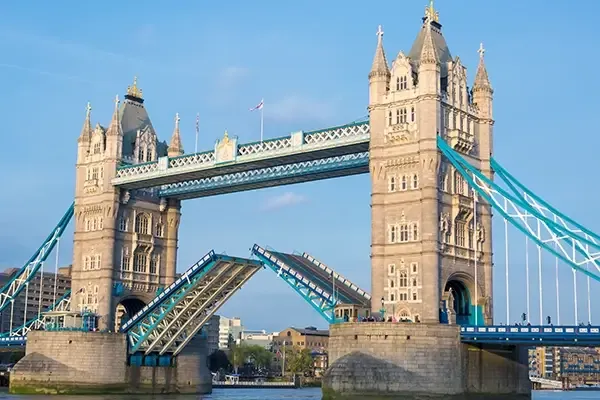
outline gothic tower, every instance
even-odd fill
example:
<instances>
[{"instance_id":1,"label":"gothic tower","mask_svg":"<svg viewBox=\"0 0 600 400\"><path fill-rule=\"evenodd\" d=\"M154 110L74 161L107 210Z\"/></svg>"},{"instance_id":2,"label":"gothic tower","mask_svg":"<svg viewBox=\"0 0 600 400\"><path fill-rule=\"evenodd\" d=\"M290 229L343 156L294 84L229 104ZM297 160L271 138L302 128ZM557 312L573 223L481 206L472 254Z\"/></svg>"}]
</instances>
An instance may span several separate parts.
<instances>
[{"instance_id":1,"label":"gothic tower","mask_svg":"<svg viewBox=\"0 0 600 400\"><path fill-rule=\"evenodd\" d=\"M467 82L467 70L458 57L452 57L442 32L439 16L432 4L427 7L421 28L408 55L400 51L389 68L383 45L383 31L379 27L377 48L369 77L369 105L371 136L370 151L370 170L372 182L372 283L373 313L383 307L386 315L418 322L491 323L492 267L491 236L491 214L488 205L478 202L474 213L474 195L462 178L438 151L436 142L438 134L464 156L478 165L484 174L491 176L490 160L492 149L492 91L484 64L482 50L479 66L471 94Z\"/></svg>"},{"instance_id":2,"label":"gothic tower","mask_svg":"<svg viewBox=\"0 0 600 400\"><path fill-rule=\"evenodd\" d=\"M91 108L88 104L85 122L78 140L78 154L76 168L74 250L72 275L72 310L89 310L98 313L100 329L116 330L120 321L115 321L116 307L121 306L130 317L155 296L158 289L173 282L175 275L180 214L179 201L159 199L154 189L123 191L110 185L119 165L157 161L158 157L183 154L179 132L179 120L177 116L171 146L159 141L145 108L141 90L134 79L134 84L129 87L121 108L117 95L112 119L107 128L99 124L92 128L91 117Z\"/></svg>"}]
</instances>

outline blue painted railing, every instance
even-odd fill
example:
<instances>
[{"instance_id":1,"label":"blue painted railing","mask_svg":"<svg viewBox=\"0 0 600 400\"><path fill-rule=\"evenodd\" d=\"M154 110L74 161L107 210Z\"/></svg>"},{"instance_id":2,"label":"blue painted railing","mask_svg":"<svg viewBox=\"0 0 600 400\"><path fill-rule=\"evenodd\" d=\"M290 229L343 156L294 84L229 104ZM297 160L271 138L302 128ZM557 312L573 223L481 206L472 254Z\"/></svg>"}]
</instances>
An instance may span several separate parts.
<instances>
[{"instance_id":1,"label":"blue painted railing","mask_svg":"<svg viewBox=\"0 0 600 400\"><path fill-rule=\"evenodd\" d=\"M501 326L462 326L460 330L461 340L464 343L514 344L536 346L600 346L600 326Z\"/></svg>"}]
</instances>

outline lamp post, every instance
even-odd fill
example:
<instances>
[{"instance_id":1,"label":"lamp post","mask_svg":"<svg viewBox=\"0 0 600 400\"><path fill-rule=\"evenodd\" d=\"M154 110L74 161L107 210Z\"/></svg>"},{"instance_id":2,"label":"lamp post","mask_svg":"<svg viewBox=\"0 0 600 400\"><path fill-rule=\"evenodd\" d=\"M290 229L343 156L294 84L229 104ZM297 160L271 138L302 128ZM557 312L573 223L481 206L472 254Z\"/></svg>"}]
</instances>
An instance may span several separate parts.
<instances>
[{"instance_id":1,"label":"lamp post","mask_svg":"<svg viewBox=\"0 0 600 400\"><path fill-rule=\"evenodd\" d=\"M385 312L384 301L384 297L382 297L381 300L381 307L380 312L383 323L385 320Z\"/></svg>"}]
</instances>

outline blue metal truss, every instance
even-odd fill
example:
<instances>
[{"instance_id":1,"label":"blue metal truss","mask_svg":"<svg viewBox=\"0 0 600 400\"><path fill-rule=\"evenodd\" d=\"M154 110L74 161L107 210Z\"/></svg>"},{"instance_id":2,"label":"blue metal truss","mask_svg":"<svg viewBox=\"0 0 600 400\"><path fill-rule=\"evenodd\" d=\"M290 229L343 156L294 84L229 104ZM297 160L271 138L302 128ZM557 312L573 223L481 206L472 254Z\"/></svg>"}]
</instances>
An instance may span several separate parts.
<instances>
[{"instance_id":1,"label":"blue metal truss","mask_svg":"<svg viewBox=\"0 0 600 400\"><path fill-rule=\"evenodd\" d=\"M299 294L322 316L330 323L336 323L334 311L335 306L338 304L338 300L333 298L332 294L315 283L310 277L302 275L301 273L281 260L269 251L255 244L252 249L252 253L271 269Z\"/></svg>"},{"instance_id":2,"label":"blue metal truss","mask_svg":"<svg viewBox=\"0 0 600 400\"><path fill-rule=\"evenodd\" d=\"M595 347L600 345L600 327L596 326L463 326L461 329L461 339L462 343L501 344L539 346L586 346Z\"/></svg>"},{"instance_id":3,"label":"blue metal truss","mask_svg":"<svg viewBox=\"0 0 600 400\"><path fill-rule=\"evenodd\" d=\"M590 277L595 280L600 281L600 244L595 235L582 230L579 225L569 225L570 218L553 212L541 204L531 202L539 197L530 196L531 191L519 191L515 180L510 178L502 167L498 168L496 176L509 187L507 191L484 175L466 159L448 145L439 135L437 141L440 150L452 165L464 178L477 193L509 222L538 245L557 257L576 270ZM498 163L494 161L494 166L499 167Z\"/></svg>"},{"instance_id":4,"label":"blue metal truss","mask_svg":"<svg viewBox=\"0 0 600 400\"><path fill-rule=\"evenodd\" d=\"M216 254L211 251L181 276L178 280L168 287L131 319L120 329L128 334L130 354L141 353L148 355L156 353L161 356L168 354L176 356L218 309L228 299L249 279L262 267L262 262Z\"/></svg>"},{"instance_id":5,"label":"blue metal truss","mask_svg":"<svg viewBox=\"0 0 600 400\"><path fill-rule=\"evenodd\" d=\"M50 311L68 311L70 306L71 295L71 291L69 289L65 294L58 299L54 304L50 306L39 316L28 321L23 325L14 329L9 332L5 332L0 334L0 338L4 337L15 336L25 336L32 330L42 330L45 328L47 319L44 313Z\"/></svg>"},{"instance_id":6,"label":"blue metal truss","mask_svg":"<svg viewBox=\"0 0 600 400\"><path fill-rule=\"evenodd\" d=\"M0 312L2 312L7 306L13 302L21 292L35 276L44 262L52 251L68 225L74 213L74 204L72 204L56 226L41 246L30 259L11 279L0 291Z\"/></svg>"},{"instance_id":7,"label":"blue metal truss","mask_svg":"<svg viewBox=\"0 0 600 400\"><path fill-rule=\"evenodd\" d=\"M20 347L25 346L27 340L26 336L11 336L9 337L1 337L0 340L0 348L13 347Z\"/></svg>"},{"instance_id":8,"label":"blue metal truss","mask_svg":"<svg viewBox=\"0 0 600 400\"><path fill-rule=\"evenodd\" d=\"M163 185L159 191L159 196L182 199L204 197L268 187L285 185L358 174L369 173L369 152L362 152L339 156L319 159L252 170L171 184Z\"/></svg>"}]
</instances>

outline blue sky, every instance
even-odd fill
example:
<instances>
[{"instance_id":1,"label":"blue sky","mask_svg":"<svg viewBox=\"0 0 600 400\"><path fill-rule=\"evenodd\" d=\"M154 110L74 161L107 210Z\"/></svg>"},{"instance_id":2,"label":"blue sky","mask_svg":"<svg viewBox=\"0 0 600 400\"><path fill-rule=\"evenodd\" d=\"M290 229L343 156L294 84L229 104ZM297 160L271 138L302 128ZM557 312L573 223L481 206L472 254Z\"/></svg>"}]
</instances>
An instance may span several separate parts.
<instances>
[{"instance_id":1,"label":"blue sky","mask_svg":"<svg viewBox=\"0 0 600 400\"><path fill-rule=\"evenodd\" d=\"M137 74L153 124L163 140L171 136L174 114L180 112L184 147L193 150L195 114L201 113L200 149L210 149L226 128L243 142L259 138L259 115L247 110L265 98L265 137L280 136L296 130L309 130L352 121L367 114L368 74L375 48L377 24L383 24L388 60L401 50L408 51L419 29L426 1L380 1L375 7L359 1L247 2L205 2L181 1L167 7L156 1L127 3L109 0L101 2L64 1L61 8L44 2L5 2L0 5L0 108L3 122L0 134L4 149L0 170L3 191L0 206L0 267L20 265L31 255L73 199L76 144L88 101L92 102L94 122L109 123L115 93L121 95ZM525 2L454 1L437 1L445 37L454 56L459 55L474 77L480 41L485 43L487 68L495 91L495 152L497 159L527 185L569 215L598 231L596 175L598 146L597 123L598 63L596 21L600 4L592 0L573 3L532 0ZM245 257L254 242L286 251L308 251L370 291L370 181L367 175L184 202L178 270L183 270L211 249ZM324 321L271 271L261 271L219 313L242 317L249 328L277 330L289 325L325 325ZM495 309L499 322L505 314L503 243L503 225L496 220L494 245L496 256ZM515 318L525 309L523 274L514 274L511 311ZM553 314L552 275L545 280L544 314ZM572 297L570 270L561 265L561 296ZM523 250L511 255L511 270L523 270ZM70 245L63 245L62 264L71 263ZM510 233L516 252L525 239ZM572 318L572 306L565 302L563 319ZM553 260L545 260L544 270L553 273ZM586 314L585 304L580 304L580 314Z\"/></svg>"}]
</instances>

